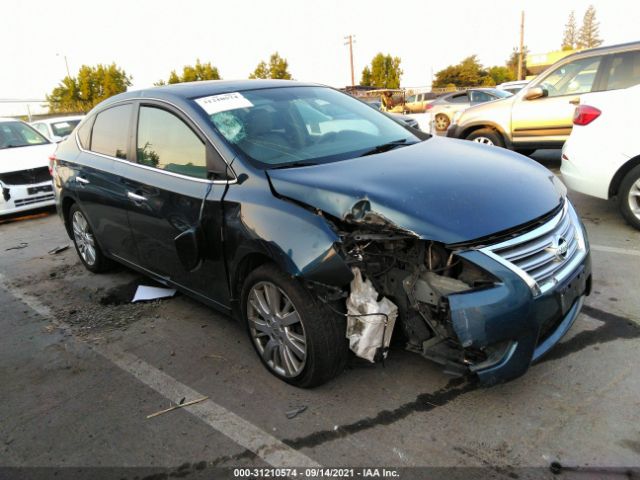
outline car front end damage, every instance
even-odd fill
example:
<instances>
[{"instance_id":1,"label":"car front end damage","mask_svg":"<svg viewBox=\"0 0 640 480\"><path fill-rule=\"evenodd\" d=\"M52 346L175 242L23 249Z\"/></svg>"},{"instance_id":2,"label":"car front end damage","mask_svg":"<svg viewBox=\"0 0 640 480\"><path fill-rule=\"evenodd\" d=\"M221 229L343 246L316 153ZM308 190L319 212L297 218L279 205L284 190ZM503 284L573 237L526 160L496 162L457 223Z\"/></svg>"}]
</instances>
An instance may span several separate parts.
<instances>
[{"instance_id":1,"label":"car front end damage","mask_svg":"<svg viewBox=\"0 0 640 480\"><path fill-rule=\"evenodd\" d=\"M358 204L342 219L326 217L341 239L337 250L353 272L370 281L378 295L391 301L397 307L396 336L401 335L406 341L406 348L442 365L446 373L457 375L477 375L482 384L491 385L517 378L561 339L573 323L591 286L591 269L588 243L584 229L570 202L565 199L558 208L528 224L481 240L449 245L425 239L413 232L397 226L382 216ZM312 285L321 300L339 305L347 298L347 306L354 295L352 282L350 288L319 288ZM379 351L374 360L386 358L389 334L385 331L372 341L378 343Z\"/></svg>"},{"instance_id":2,"label":"car front end damage","mask_svg":"<svg viewBox=\"0 0 640 480\"><path fill-rule=\"evenodd\" d=\"M49 173L48 167L43 167L3 173L0 173L0 215L6 215L32 209L54 205L55 201L51 177Z\"/></svg>"}]
</instances>

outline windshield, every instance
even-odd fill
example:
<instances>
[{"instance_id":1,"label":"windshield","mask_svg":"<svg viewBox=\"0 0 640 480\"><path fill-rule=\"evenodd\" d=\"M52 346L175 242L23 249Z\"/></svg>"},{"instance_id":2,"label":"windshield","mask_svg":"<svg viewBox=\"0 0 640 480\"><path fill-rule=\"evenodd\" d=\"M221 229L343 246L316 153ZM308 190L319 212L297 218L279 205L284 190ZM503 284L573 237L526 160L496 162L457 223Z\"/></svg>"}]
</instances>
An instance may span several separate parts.
<instances>
[{"instance_id":1,"label":"windshield","mask_svg":"<svg viewBox=\"0 0 640 480\"><path fill-rule=\"evenodd\" d=\"M56 122L51 124L51 128L54 135L60 137L65 137L69 135L73 130L80 122L80 118L75 120L68 120Z\"/></svg>"},{"instance_id":2,"label":"windshield","mask_svg":"<svg viewBox=\"0 0 640 480\"><path fill-rule=\"evenodd\" d=\"M34 129L25 123L18 121L12 122L0 122L0 149L12 148L51 143L47 139Z\"/></svg>"},{"instance_id":3,"label":"windshield","mask_svg":"<svg viewBox=\"0 0 640 480\"><path fill-rule=\"evenodd\" d=\"M212 123L224 138L262 168L275 168L288 166L335 161L374 153L419 142L419 139L399 124L360 101L331 89L322 87L289 87L246 91L197 99L197 103L208 113Z\"/></svg>"}]
</instances>

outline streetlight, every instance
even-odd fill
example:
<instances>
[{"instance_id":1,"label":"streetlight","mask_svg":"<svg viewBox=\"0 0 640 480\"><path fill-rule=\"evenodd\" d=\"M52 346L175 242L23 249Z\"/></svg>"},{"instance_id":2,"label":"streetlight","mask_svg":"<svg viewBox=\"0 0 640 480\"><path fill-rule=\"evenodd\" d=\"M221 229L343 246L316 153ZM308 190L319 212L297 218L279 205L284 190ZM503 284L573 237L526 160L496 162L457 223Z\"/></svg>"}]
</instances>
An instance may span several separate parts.
<instances>
[{"instance_id":1,"label":"streetlight","mask_svg":"<svg viewBox=\"0 0 640 480\"><path fill-rule=\"evenodd\" d=\"M63 56L65 63L67 75L70 79L71 77L68 64L67 57L66 55L61 55L60 53L56 53L56 56Z\"/></svg>"}]
</instances>

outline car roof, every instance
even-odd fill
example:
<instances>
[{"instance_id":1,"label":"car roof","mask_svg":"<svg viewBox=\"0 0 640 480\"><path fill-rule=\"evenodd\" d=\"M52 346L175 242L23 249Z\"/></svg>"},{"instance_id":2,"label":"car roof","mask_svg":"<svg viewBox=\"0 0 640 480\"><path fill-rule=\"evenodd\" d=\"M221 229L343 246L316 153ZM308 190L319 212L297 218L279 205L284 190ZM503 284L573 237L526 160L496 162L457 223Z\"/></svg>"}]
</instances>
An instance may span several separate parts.
<instances>
[{"instance_id":1,"label":"car roof","mask_svg":"<svg viewBox=\"0 0 640 480\"><path fill-rule=\"evenodd\" d=\"M562 58L561 61L564 61L568 59L573 59L577 57L586 56L590 56L596 54L605 54L614 53L620 51L624 51L631 50L640 49L640 41L635 41L621 44L598 47L579 51Z\"/></svg>"},{"instance_id":2,"label":"car roof","mask_svg":"<svg viewBox=\"0 0 640 480\"><path fill-rule=\"evenodd\" d=\"M111 97L103 102L101 105L105 105L131 98L139 98L144 97L162 99L173 99L177 98L186 99L191 99L220 94L270 88L310 86L324 86L319 84L294 81L295 80L218 80L187 82L156 87L134 91L130 91Z\"/></svg>"},{"instance_id":3,"label":"car roof","mask_svg":"<svg viewBox=\"0 0 640 480\"><path fill-rule=\"evenodd\" d=\"M23 121L18 119L7 117L0 117L0 122L21 122Z\"/></svg>"},{"instance_id":4,"label":"car roof","mask_svg":"<svg viewBox=\"0 0 640 480\"><path fill-rule=\"evenodd\" d=\"M63 116L44 118L36 120L30 123L42 123L40 122L49 123L60 122L68 120L75 120L84 118L84 114L80 115L75 115Z\"/></svg>"}]
</instances>

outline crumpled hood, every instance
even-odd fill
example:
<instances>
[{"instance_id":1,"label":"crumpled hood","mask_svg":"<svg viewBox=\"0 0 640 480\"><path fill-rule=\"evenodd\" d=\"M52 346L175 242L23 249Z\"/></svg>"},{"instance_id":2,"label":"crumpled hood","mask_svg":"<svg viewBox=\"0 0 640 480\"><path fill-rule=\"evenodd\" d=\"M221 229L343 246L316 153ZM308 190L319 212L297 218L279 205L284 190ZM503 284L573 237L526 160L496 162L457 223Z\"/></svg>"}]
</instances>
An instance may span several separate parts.
<instances>
[{"instance_id":1,"label":"crumpled hood","mask_svg":"<svg viewBox=\"0 0 640 480\"><path fill-rule=\"evenodd\" d=\"M57 144L51 143L46 144L28 146L22 147L0 149L0 173L8 173L42 167L48 167L49 163L49 157L55 150Z\"/></svg>"},{"instance_id":2,"label":"crumpled hood","mask_svg":"<svg viewBox=\"0 0 640 480\"><path fill-rule=\"evenodd\" d=\"M450 244L474 240L525 224L551 211L560 204L565 189L550 171L530 159L498 147L490 147L463 140L433 138L418 144L399 148L385 153L313 166L268 171L273 187L278 194L301 202L343 219L351 214L353 206L367 201L372 213L378 214L402 229L410 230L422 238Z\"/></svg>"}]
</instances>

